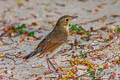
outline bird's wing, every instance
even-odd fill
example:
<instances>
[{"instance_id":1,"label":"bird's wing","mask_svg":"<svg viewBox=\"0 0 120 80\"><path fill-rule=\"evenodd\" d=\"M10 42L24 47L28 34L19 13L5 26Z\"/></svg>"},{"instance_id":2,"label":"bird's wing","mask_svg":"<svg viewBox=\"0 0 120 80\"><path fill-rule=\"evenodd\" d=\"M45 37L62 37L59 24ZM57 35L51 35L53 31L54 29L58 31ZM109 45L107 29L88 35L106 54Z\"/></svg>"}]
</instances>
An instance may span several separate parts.
<instances>
[{"instance_id":1,"label":"bird's wing","mask_svg":"<svg viewBox=\"0 0 120 80\"><path fill-rule=\"evenodd\" d=\"M65 42L67 41L67 36L63 36L64 35L62 33L60 34L57 34L59 33L52 31L54 32L50 33L47 37L46 35L46 38L45 38L40 42L35 50L28 55L23 58L27 59L39 53L41 54L39 55L46 53L48 53L54 51L54 50ZM61 37L60 35L61 35L62 34L62 35Z\"/></svg>"},{"instance_id":2,"label":"bird's wing","mask_svg":"<svg viewBox=\"0 0 120 80\"><path fill-rule=\"evenodd\" d=\"M39 52L44 53L42 52L46 53L44 52L50 52L62 44L67 41L67 37L62 33L61 34L58 32L53 31L53 33L52 31L49 35L45 36L47 37L45 38L39 43L37 48L36 48Z\"/></svg>"},{"instance_id":3,"label":"bird's wing","mask_svg":"<svg viewBox=\"0 0 120 80\"><path fill-rule=\"evenodd\" d=\"M39 53L41 54L39 55L46 53L51 52L61 45L63 42L59 41L60 42L52 42L54 41L44 39L43 41L39 43L38 47L32 52L23 58L26 59L31 58L33 56Z\"/></svg>"},{"instance_id":4,"label":"bird's wing","mask_svg":"<svg viewBox=\"0 0 120 80\"><path fill-rule=\"evenodd\" d=\"M41 54L44 53L51 52L64 43L66 41L61 40L60 42L60 40L56 41L54 41L47 39L49 40L44 39L38 46L36 49L39 51L40 49Z\"/></svg>"}]
</instances>

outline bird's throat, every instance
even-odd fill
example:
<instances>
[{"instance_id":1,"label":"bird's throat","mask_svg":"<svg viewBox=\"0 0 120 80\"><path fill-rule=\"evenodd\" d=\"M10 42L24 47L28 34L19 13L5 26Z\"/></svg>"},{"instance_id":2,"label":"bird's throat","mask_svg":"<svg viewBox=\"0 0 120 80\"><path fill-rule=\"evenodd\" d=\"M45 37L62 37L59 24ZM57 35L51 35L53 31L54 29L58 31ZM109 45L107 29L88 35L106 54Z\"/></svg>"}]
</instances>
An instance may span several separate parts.
<instances>
[{"instance_id":1,"label":"bird's throat","mask_svg":"<svg viewBox=\"0 0 120 80\"><path fill-rule=\"evenodd\" d=\"M68 33L69 36L69 26L64 26L65 31Z\"/></svg>"}]
</instances>

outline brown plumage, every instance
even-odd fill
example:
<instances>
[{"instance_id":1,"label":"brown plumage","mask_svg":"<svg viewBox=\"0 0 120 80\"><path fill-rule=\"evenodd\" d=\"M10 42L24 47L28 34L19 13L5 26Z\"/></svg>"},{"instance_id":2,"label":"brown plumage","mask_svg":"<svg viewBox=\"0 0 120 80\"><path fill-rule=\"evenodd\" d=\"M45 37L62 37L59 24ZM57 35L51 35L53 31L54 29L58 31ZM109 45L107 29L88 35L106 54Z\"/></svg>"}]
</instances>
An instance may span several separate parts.
<instances>
[{"instance_id":1,"label":"brown plumage","mask_svg":"<svg viewBox=\"0 0 120 80\"><path fill-rule=\"evenodd\" d=\"M69 34L68 28L69 24L74 17L75 19L75 17L67 15L63 16L58 20L54 29L52 30L54 31L52 31L40 42L35 50L23 58L26 59L27 59L39 53L41 55L45 55L47 53L52 53L54 50L67 41L67 38Z\"/></svg>"}]
</instances>

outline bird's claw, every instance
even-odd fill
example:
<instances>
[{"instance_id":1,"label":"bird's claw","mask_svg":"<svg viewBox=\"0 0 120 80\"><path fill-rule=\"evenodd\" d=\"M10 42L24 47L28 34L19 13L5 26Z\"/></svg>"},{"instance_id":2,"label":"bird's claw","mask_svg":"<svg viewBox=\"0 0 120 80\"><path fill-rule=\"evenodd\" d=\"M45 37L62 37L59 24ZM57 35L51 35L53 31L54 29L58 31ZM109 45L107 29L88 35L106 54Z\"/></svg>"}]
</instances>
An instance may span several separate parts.
<instances>
[{"instance_id":1,"label":"bird's claw","mask_svg":"<svg viewBox=\"0 0 120 80\"><path fill-rule=\"evenodd\" d=\"M44 72L44 75L50 74L54 72L54 71L49 69L48 71Z\"/></svg>"}]
</instances>

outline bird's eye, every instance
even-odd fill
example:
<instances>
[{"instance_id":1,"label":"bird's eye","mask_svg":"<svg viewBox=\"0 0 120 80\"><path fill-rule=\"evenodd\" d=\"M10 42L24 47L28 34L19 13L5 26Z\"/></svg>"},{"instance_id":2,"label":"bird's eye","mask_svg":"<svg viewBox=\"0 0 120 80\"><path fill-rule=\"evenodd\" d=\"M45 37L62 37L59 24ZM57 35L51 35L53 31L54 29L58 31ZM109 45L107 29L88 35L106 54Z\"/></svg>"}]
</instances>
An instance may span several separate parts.
<instances>
[{"instance_id":1,"label":"bird's eye","mask_svg":"<svg viewBox=\"0 0 120 80\"><path fill-rule=\"evenodd\" d=\"M66 19L66 21L69 21L69 19Z\"/></svg>"}]
</instances>

